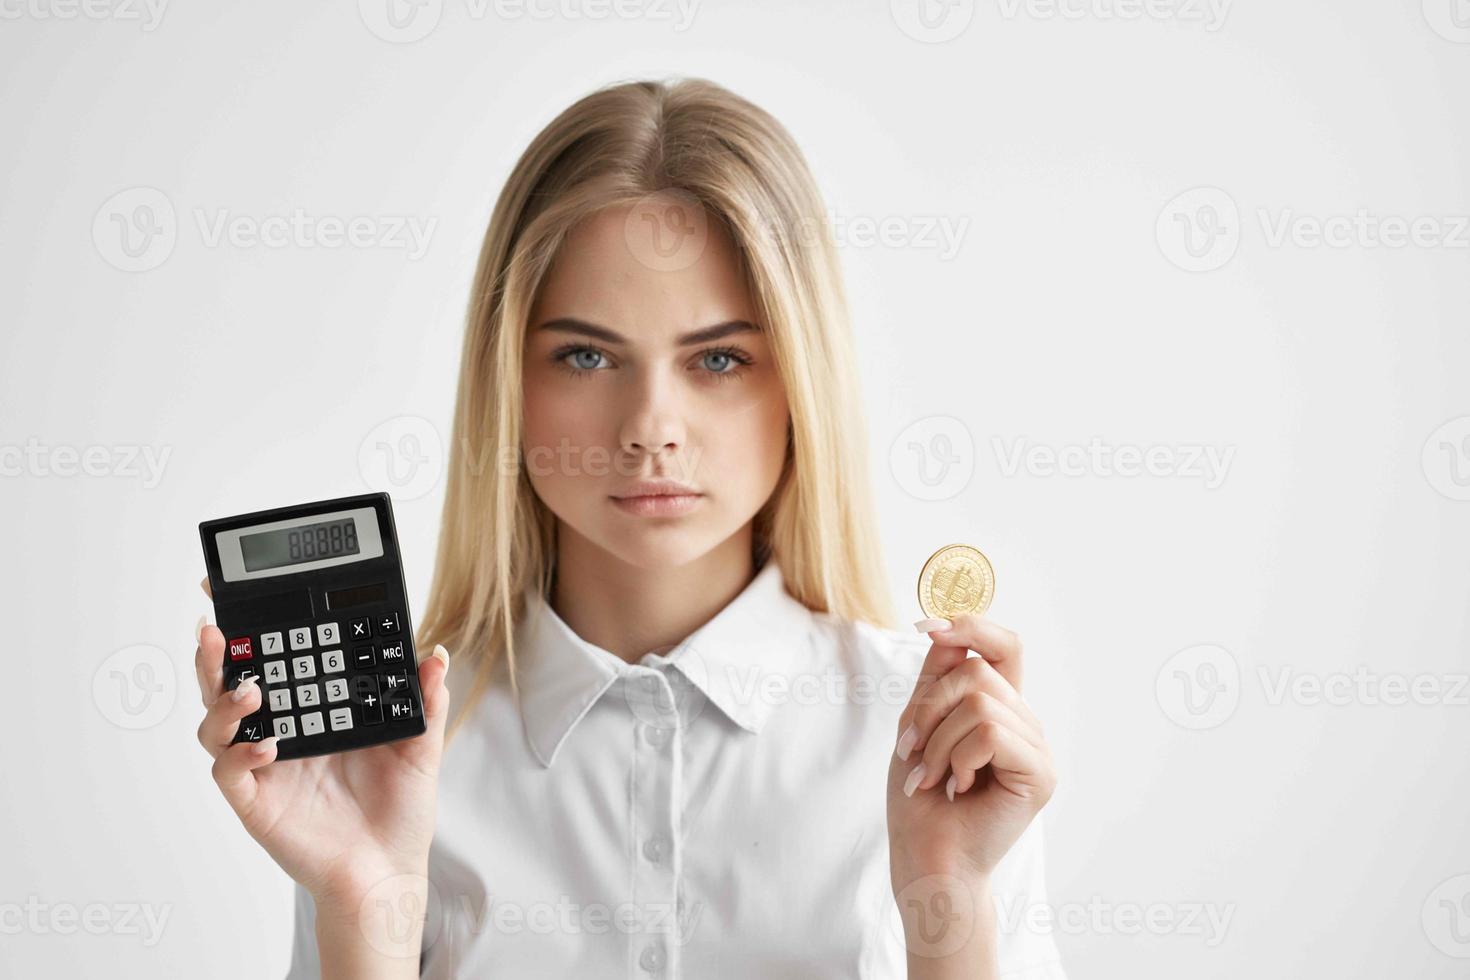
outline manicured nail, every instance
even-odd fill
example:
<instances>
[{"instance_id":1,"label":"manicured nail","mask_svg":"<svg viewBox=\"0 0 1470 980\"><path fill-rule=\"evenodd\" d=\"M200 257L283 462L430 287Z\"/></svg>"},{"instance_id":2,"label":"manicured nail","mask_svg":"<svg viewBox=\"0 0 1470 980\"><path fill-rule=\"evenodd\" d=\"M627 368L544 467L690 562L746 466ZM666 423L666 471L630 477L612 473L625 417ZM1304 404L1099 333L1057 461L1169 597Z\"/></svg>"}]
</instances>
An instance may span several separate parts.
<instances>
[{"instance_id":1,"label":"manicured nail","mask_svg":"<svg viewBox=\"0 0 1470 980\"><path fill-rule=\"evenodd\" d=\"M436 644L432 652L431 656L438 657L447 666L449 662L449 654L446 648L441 644Z\"/></svg>"},{"instance_id":2,"label":"manicured nail","mask_svg":"<svg viewBox=\"0 0 1470 980\"><path fill-rule=\"evenodd\" d=\"M278 736L271 736L254 744L252 749L252 753L257 756L263 756L269 753L278 741Z\"/></svg>"},{"instance_id":3,"label":"manicured nail","mask_svg":"<svg viewBox=\"0 0 1470 980\"><path fill-rule=\"evenodd\" d=\"M248 676L241 681L231 694L231 700L237 703L243 702L250 693L255 689L256 679L254 676Z\"/></svg>"},{"instance_id":4,"label":"manicured nail","mask_svg":"<svg viewBox=\"0 0 1470 980\"><path fill-rule=\"evenodd\" d=\"M201 636L203 627L208 624L207 615L201 615L195 627L194 633L197 644L201 642Z\"/></svg>"},{"instance_id":5,"label":"manicured nail","mask_svg":"<svg viewBox=\"0 0 1470 980\"><path fill-rule=\"evenodd\" d=\"M914 791L922 780L925 773L925 764L921 761L911 772L907 778L903 788L905 795L911 797Z\"/></svg>"},{"instance_id":6,"label":"manicured nail","mask_svg":"<svg viewBox=\"0 0 1470 980\"><path fill-rule=\"evenodd\" d=\"M928 632L948 630L952 628L952 622L947 619L933 618L918 620L914 625L917 632Z\"/></svg>"},{"instance_id":7,"label":"manicured nail","mask_svg":"<svg viewBox=\"0 0 1470 980\"><path fill-rule=\"evenodd\" d=\"M902 761L907 759L917 739L917 731L914 724L910 723L901 735L897 743L896 754Z\"/></svg>"},{"instance_id":8,"label":"manicured nail","mask_svg":"<svg viewBox=\"0 0 1470 980\"><path fill-rule=\"evenodd\" d=\"M946 793L950 801L953 802L957 783L957 776L952 774L949 778L946 784Z\"/></svg>"}]
</instances>

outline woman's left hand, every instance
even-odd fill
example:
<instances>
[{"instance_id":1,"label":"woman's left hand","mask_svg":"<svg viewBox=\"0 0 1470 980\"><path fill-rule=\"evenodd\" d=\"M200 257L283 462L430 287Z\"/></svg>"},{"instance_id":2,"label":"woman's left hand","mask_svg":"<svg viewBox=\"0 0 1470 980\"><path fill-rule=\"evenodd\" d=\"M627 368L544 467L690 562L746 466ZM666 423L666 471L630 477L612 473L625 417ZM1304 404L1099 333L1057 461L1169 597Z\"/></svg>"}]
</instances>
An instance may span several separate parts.
<instances>
[{"instance_id":1,"label":"woman's left hand","mask_svg":"<svg viewBox=\"0 0 1470 980\"><path fill-rule=\"evenodd\" d=\"M1019 695L1022 670L1020 641L1016 634L979 616L956 615L949 630L929 631L933 643L896 729L896 751L890 762L887 806L891 856L896 884L923 875L946 874L987 886L994 868L1053 794L1056 780L1051 754L1038 720Z\"/></svg>"}]
</instances>

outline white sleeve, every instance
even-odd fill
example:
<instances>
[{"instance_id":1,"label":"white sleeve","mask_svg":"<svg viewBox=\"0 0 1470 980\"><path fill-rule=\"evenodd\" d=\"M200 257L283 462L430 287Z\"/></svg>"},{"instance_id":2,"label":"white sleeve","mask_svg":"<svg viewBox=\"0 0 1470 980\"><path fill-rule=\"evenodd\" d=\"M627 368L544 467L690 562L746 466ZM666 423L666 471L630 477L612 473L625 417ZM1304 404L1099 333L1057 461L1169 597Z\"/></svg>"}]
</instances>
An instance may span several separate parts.
<instances>
[{"instance_id":1,"label":"white sleeve","mask_svg":"<svg viewBox=\"0 0 1470 980\"><path fill-rule=\"evenodd\" d=\"M304 887L297 882L294 886L295 900L294 929L291 958L286 980L320 980L321 972L315 932L315 911L314 900Z\"/></svg>"},{"instance_id":2,"label":"white sleeve","mask_svg":"<svg viewBox=\"0 0 1470 980\"><path fill-rule=\"evenodd\" d=\"M1044 876L1042 819L1038 816L1001 860L994 875L992 891L996 908L999 974L1002 980L1067 980L1054 939L1055 917L1048 902Z\"/></svg>"}]
</instances>

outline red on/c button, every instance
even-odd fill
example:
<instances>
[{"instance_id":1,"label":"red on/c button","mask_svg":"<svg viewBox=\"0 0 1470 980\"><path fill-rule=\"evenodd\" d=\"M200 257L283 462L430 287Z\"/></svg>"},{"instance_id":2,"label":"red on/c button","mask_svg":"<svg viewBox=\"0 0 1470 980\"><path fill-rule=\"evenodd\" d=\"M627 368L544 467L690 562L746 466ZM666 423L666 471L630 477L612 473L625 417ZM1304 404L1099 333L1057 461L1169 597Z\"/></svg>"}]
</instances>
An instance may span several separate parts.
<instances>
[{"instance_id":1,"label":"red on/c button","mask_svg":"<svg viewBox=\"0 0 1470 980\"><path fill-rule=\"evenodd\" d=\"M250 660L253 656L253 648L250 636L228 640L228 647L231 661Z\"/></svg>"}]
</instances>

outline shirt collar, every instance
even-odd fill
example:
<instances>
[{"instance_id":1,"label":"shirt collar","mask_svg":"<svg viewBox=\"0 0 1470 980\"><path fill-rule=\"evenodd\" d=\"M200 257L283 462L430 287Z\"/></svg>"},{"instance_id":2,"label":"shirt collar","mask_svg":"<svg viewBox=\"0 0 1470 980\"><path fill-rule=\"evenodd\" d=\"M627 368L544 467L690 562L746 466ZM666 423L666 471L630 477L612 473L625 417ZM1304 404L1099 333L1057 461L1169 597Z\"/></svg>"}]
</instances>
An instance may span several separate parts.
<instances>
[{"instance_id":1,"label":"shirt collar","mask_svg":"<svg viewBox=\"0 0 1470 980\"><path fill-rule=\"evenodd\" d=\"M733 600L667 654L647 653L634 665L579 637L535 589L527 594L524 616L517 630L518 688L523 727L531 748L543 766L549 767L570 730L620 678L631 679L666 664L676 669L729 718L747 732L759 733L775 704L775 699L761 696L764 675L788 676L801 652L806 648L812 612L786 591L784 577L778 563L771 558Z\"/></svg>"}]
</instances>

